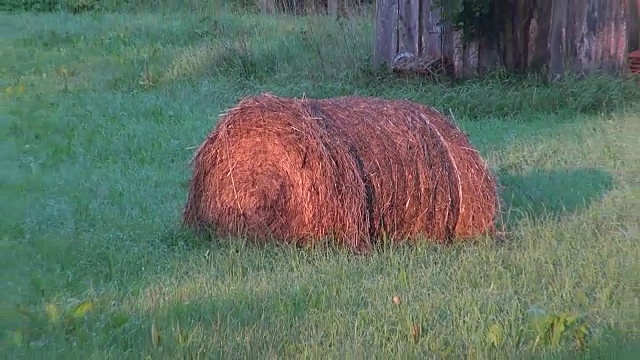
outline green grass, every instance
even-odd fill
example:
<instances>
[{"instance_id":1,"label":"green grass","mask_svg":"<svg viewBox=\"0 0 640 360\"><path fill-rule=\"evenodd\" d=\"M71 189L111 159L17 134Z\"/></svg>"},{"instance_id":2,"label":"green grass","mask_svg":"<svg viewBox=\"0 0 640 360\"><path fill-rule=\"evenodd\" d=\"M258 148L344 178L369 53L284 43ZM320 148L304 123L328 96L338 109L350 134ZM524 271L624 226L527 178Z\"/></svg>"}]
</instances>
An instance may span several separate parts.
<instances>
[{"instance_id":1,"label":"green grass","mask_svg":"<svg viewBox=\"0 0 640 360\"><path fill-rule=\"evenodd\" d=\"M551 357L632 358L640 349L640 268L638 262L640 211L640 107L634 103L640 94L635 84L604 78L571 80L548 87L532 78L514 79L500 74L459 84L437 84L391 77L370 67L372 22L365 19L338 24L324 18L288 18L202 11L185 14L0 14L0 172L0 264L0 353L9 358L78 358L333 357L508 358ZM324 97L355 94L411 99L450 112L501 179L507 242L487 241L443 247L425 244L398 247L382 246L368 256L355 256L330 246L304 250L281 245L256 246L237 241L199 239L180 230L180 213L185 200L191 153L215 124L218 115L243 97L265 91L287 96Z\"/></svg>"}]
</instances>

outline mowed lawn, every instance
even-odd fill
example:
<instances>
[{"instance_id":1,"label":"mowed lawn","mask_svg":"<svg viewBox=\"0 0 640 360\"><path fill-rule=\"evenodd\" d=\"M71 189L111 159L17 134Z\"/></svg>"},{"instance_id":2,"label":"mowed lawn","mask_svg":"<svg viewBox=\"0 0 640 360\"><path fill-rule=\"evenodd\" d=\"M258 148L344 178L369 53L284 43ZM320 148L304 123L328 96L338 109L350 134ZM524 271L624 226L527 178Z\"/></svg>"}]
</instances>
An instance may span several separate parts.
<instances>
[{"instance_id":1,"label":"mowed lawn","mask_svg":"<svg viewBox=\"0 0 640 360\"><path fill-rule=\"evenodd\" d=\"M638 248L640 216L640 110L638 85L605 78L563 81L551 86L531 78L515 79L498 74L460 84L433 84L417 79L398 79L370 67L373 22L363 18L337 23L321 18L264 17L204 11L186 14L0 14L0 266L0 352L7 358L87 359L160 358L506 358L557 357L634 358L640 350L640 273ZM410 246L379 246L367 257L329 246L306 249L277 245L256 246L239 240L202 240L179 228L193 151L216 123L218 115L244 97L267 91L284 96L327 97L354 94L409 99L436 107L454 118L500 179L506 241L485 239L446 247L421 243Z\"/></svg>"}]
</instances>

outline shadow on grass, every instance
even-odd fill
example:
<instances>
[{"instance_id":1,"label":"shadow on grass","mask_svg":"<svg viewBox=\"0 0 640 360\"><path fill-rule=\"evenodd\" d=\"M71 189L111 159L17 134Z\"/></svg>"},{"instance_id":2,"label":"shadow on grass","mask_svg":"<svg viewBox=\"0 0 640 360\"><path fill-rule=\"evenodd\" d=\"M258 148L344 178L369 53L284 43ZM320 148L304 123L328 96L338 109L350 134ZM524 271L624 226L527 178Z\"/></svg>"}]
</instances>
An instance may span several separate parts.
<instances>
[{"instance_id":1,"label":"shadow on grass","mask_svg":"<svg viewBox=\"0 0 640 360\"><path fill-rule=\"evenodd\" d=\"M515 175L503 170L498 172L500 181L503 187L501 195L504 205L503 212L506 216L507 226L523 218L531 218L535 220L542 218L553 218L578 212L586 208L591 204L601 199L612 187L612 176L606 172L598 169L584 168L580 169L560 169L551 171L535 170L523 175Z\"/></svg>"},{"instance_id":2,"label":"shadow on grass","mask_svg":"<svg viewBox=\"0 0 640 360\"><path fill-rule=\"evenodd\" d=\"M509 228L523 219L537 221L545 219L556 219L563 216L575 214L587 208L592 204L601 200L605 194L613 188L613 177L600 169L584 168L582 169L559 169L551 171L535 170L525 174L514 174L506 170L499 170L498 174L501 187L502 212L506 227ZM304 248L313 252L339 252L348 251L330 242L321 242L311 247L289 245L276 242L253 241L240 237L221 238L209 233L197 234L187 229L169 229L161 238L161 242L174 249L179 248L189 251L201 251L204 255L208 251L243 252L248 248L255 248L270 251L297 251ZM374 247L375 252L390 250L398 251L404 246L377 243ZM411 247L410 244L402 245Z\"/></svg>"},{"instance_id":3,"label":"shadow on grass","mask_svg":"<svg viewBox=\"0 0 640 360\"><path fill-rule=\"evenodd\" d=\"M613 188L612 176L606 172L599 169L587 168L579 169L560 169L549 171L536 169L524 175L511 173L507 170L499 170L498 175L502 190L500 195L503 203L502 211L507 228L523 219L528 218L535 221L543 219L556 218L577 213L587 208L592 204L602 199L605 194ZM228 249L239 252L248 246L262 248L266 246L274 247L274 244L257 243L244 239L233 238L221 239L209 234L203 234L197 235L186 229L173 229L164 234L161 241L171 247L180 247L185 246L192 250L202 250L211 249L212 243L215 248ZM291 251L291 246L277 243L276 247L288 247ZM323 246L336 250L335 246L325 244Z\"/></svg>"},{"instance_id":4,"label":"shadow on grass","mask_svg":"<svg viewBox=\"0 0 640 360\"><path fill-rule=\"evenodd\" d=\"M612 359L627 360L636 359L639 352L640 354L640 341L631 334L626 334L620 330L609 329L603 337L594 344L590 344L584 352L578 353L573 349L565 349L553 352L548 352L541 354L540 359L554 359L563 360L576 359L578 354L580 359Z\"/></svg>"}]
</instances>

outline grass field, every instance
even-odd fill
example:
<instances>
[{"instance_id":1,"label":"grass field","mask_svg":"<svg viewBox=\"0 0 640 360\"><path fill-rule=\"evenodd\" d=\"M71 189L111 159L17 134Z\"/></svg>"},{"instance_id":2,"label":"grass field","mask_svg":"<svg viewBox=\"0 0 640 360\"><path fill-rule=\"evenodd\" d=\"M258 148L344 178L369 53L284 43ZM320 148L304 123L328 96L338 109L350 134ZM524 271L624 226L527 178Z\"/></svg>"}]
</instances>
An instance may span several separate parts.
<instances>
[{"instance_id":1,"label":"grass field","mask_svg":"<svg viewBox=\"0 0 640 360\"><path fill-rule=\"evenodd\" d=\"M396 79L369 66L372 23L366 19L340 23L321 18L288 18L199 11L189 13L83 14L0 14L0 162L0 212L0 353L7 358L250 358L278 357L525 358L553 357L632 358L640 349L640 273L638 245L640 238L640 110L637 85L604 78L565 81L549 87L533 79L512 79L500 74L455 85ZM425 244L398 247L382 246L366 257L328 246L302 250L281 245L254 246L240 241L204 241L179 229L190 171L188 161L221 112L245 96L266 91L285 96L324 97L355 94L411 99L451 113L501 179L507 242L486 240L446 247Z\"/></svg>"}]
</instances>

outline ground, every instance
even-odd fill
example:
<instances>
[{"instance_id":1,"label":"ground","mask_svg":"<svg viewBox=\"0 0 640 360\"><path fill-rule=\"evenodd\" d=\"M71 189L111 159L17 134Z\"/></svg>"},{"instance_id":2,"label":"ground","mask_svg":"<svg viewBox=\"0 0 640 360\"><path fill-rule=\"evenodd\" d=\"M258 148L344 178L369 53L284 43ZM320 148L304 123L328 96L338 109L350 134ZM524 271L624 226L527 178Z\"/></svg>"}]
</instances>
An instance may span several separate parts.
<instances>
[{"instance_id":1,"label":"ground","mask_svg":"<svg viewBox=\"0 0 640 360\"><path fill-rule=\"evenodd\" d=\"M0 292L0 352L10 358L144 358L390 356L501 358L586 356L629 358L640 349L640 270L638 259L640 212L640 108L635 102L640 92L635 84L607 78L569 79L550 86L531 77L515 79L501 74L457 84L434 84L418 79L396 79L369 66L372 24L365 19L336 22L323 18L286 18L203 10L195 12L92 14L0 14L0 127L1 141ZM179 229L193 151L215 124L218 115L244 97L266 91L285 96L324 97L355 94L414 100L443 110L463 129L501 181L506 240L483 239L447 247L422 243L411 246L381 246L365 257L326 245L309 250L279 245L256 246L239 240L206 240Z\"/></svg>"}]
</instances>

